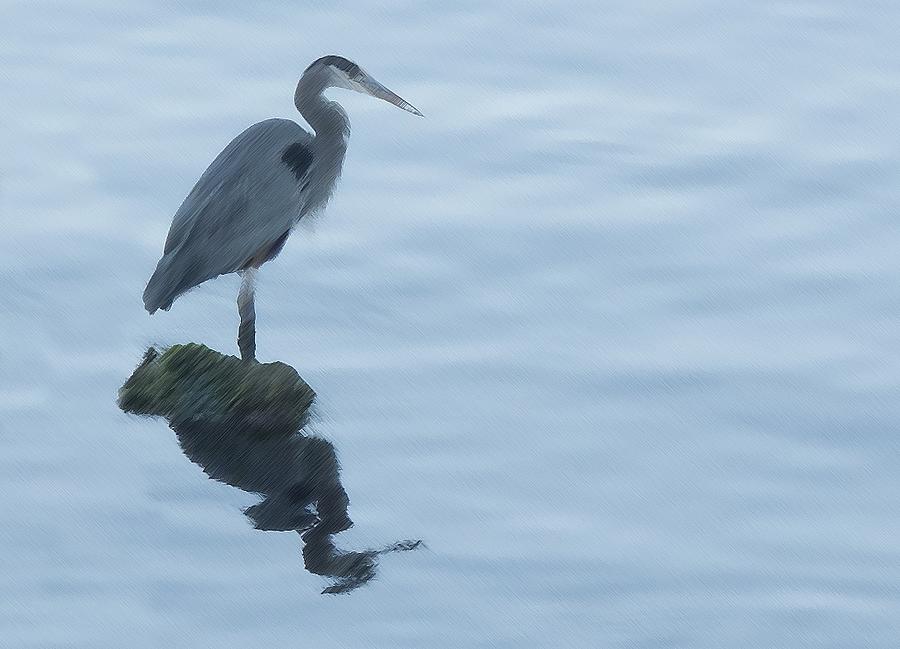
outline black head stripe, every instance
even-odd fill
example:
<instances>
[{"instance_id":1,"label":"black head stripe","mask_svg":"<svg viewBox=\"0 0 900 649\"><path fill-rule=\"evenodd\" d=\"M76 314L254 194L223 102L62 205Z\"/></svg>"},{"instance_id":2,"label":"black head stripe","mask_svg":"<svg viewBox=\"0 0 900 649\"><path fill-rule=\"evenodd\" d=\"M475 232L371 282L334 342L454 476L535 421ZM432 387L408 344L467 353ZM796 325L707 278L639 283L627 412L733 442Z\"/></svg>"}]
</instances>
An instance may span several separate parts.
<instances>
[{"instance_id":1,"label":"black head stripe","mask_svg":"<svg viewBox=\"0 0 900 649\"><path fill-rule=\"evenodd\" d=\"M328 55L319 59L309 66L310 68L318 64L321 65L330 65L345 72L350 78L354 78L358 76L361 71L358 65L341 56L333 55Z\"/></svg>"}]
</instances>

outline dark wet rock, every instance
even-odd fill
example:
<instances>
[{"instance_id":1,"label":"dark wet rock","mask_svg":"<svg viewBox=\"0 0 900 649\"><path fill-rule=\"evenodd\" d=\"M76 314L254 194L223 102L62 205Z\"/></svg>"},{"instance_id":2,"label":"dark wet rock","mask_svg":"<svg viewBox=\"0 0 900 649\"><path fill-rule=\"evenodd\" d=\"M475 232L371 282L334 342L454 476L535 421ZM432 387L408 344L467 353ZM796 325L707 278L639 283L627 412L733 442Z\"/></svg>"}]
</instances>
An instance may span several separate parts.
<instances>
[{"instance_id":1,"label":"dark wet rock","mask_svg":"<svg viewBox=\"0 0 900 649\"><path fill-rule=\"evenodd\" d=\"M282 435L294 433L305 424L309 409L315 398L315 393L293 368L283 363L249 363L233 356L227 356L199 344L190 343L182 345L174 345L160 354L153 347L148 350L142 362L119 391L119 405L122 410L135 414L163 416L173 425L196 421L255 434Z\"/></svg>"}]
</instances>

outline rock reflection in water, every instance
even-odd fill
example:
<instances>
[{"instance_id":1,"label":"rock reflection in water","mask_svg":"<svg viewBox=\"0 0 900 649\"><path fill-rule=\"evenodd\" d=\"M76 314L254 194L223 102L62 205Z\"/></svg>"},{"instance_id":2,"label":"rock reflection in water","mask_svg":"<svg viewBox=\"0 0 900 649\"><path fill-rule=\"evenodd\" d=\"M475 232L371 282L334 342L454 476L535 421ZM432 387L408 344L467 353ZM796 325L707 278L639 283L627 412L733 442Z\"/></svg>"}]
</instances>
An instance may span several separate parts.
<instances>
[{"instance_id":1,"label":"rock reflection in water","mask_svg":"<svg viewBox=\"0 0 900 649\"><path fill-rule=\"evenodd\" d=\"M333 445L325 440L300 434L316 394L291 367L281 363L261 364L243 362L196 344L170 347L162 356L151 348L137 369L120 390L119 405L125 412L166 417L186 456L211 478L265 498L244 511L256 529L270 531L297 531L304 542L303 554L306 570L334 580L322 593L345 593L373 579L378 554L415 549L421 541L401 541L383 548L341 552L335 545L334 535L353 526L347 511L349 499L340 481L340 470Z\"/></svg>"}]
</instances>

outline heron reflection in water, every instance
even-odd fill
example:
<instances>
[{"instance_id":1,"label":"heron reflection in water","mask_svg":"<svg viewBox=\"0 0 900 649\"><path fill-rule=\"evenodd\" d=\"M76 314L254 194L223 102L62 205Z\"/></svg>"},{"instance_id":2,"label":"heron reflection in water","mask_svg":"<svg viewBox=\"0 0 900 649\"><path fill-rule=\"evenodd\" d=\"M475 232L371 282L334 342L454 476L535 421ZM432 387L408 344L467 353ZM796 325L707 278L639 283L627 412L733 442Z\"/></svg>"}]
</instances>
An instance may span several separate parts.
<instances>
[{"instance_id":1,"label":"heron reflection in water","mask_svg":"<svg viewBox=\"0 0 900 649\"><path fill-rule=\"evenodd\" d=\"M236 137L207 168L174 216L164 247L164 252L142 295L146 310L152 314L159 309L168 310L179 295L216 276L236 272L243 275L237 303L240 319L238 342L243 360L255 360L255 325L254 280L258 268L280 252L293 228L301 218L324 208L341 172L349 137L349 119L340 105L323 97L323 91L333 87L349 89L382 99L420 117L422 113L375 80L359 66L343 57L331 55L318 59L306 69L298 83L294 97L296 108L315 132L313 136L292 120L271 119L255 124Z\"/></svg>"},{"instance_id":2,"label":"heron reflection in water","mask_svg":"<svg viewBox=\"0 0 900 649\"><path fill-rule=\"evenodd\" d=\"M181 448L190 460L201 467L209 477L246 491L264 495L264 500L243 511L257 529L268 531L298 531L304 543L302 554L307 571L335 580L322 593L331 594L349 592L375 577L377 555L389 552L412 550L420 545L421 541L401 541L383 548L360 551L341 551L335 546L334 535L353 526L347 511L349 500L340 480L339 469L333 445L326 440L297 434L285 437L260 438L231 432L213 425L193 423L189 425L173 425Z\"/></svg>"},{"instance_id":3,"label":"heron reflection in water","mask_svg":"<svg viewBox=\"0 0 900 649\"><path fill-rule=\"evenodd\" d=\"M298 531L304 543L303 556L307 571L334 579L323 593L345 593L369 581L375 574L377 556L383 553L415 549L421 541L401 541L382 548L351 552L338 550L333 537L353 525L347 511L349 500L340 480L340 470L333 445L322 439L301 434L316 394L291 367L281 363L249 364L196 344L174 346L161 355L152 347L119 392L119 407L129 413L165 417L175 432L184 454L212 479L264 497L260 502L247 508L244 513L260 531Z\"/></svg>"}]
</instances>

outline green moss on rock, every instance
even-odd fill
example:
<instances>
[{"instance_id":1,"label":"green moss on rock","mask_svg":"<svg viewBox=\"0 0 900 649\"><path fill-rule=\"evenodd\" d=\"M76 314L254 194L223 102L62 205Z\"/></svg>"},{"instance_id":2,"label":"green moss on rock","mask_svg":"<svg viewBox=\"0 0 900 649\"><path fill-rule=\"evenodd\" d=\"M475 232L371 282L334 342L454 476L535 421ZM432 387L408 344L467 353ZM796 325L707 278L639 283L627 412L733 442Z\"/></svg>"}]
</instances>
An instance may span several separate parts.
<instances>
[{"instance_id":1,"label":"green moss on rock","mask_svg":"<svg viewBox=\"0 0 900 649\"><path fill-rule=\"evenodd\" d=\"M162 416L174 425L197 421L238 426L257 433L287 434L296 431L304 424L315 393L293 368L283 363L247 363L233 356L227 356L196 343L171 346L161 354L151 347L146 353L142 362L119 391L119 405L122 410L136 414Z\"/></svg>"}]
</instances>

